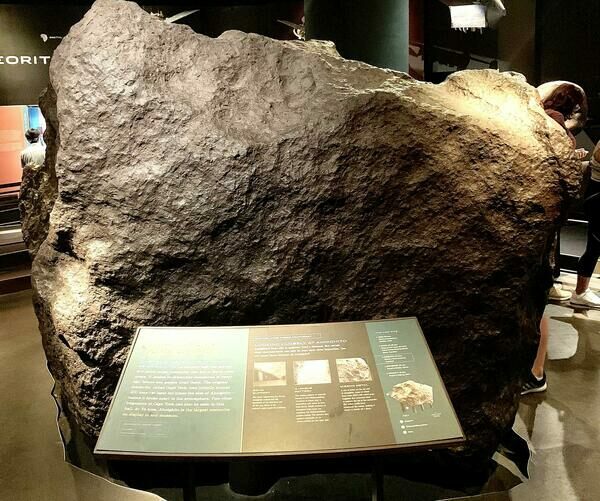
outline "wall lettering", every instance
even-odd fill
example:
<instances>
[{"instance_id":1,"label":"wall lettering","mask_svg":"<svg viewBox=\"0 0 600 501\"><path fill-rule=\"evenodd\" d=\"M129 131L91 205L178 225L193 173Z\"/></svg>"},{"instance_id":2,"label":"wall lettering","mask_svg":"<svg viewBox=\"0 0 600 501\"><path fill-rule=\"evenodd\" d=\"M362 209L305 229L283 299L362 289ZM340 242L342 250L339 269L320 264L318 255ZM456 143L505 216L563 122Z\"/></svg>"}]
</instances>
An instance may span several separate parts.
<instances>
[{"instance_id":1,"label":"wall lettering","mask_svg":"<svg viewBox=\"0 0 600 501\"><path fill-rule=\"evenodd\" d=\"M5 65L34 64L41 64L46 65L50 62L51 56L22 56L11 55L7 56L0 56L0 65Z\"/></svg>"}]
</instances>

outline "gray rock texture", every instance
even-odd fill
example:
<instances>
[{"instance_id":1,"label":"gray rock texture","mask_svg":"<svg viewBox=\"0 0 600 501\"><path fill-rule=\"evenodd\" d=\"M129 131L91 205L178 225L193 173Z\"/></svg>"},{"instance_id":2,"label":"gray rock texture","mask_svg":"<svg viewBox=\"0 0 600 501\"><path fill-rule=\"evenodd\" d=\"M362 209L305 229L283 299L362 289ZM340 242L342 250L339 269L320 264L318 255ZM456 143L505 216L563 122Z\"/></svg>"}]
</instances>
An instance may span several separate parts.
<instances>
[{"instance_id":1,"label":"gray rock texture","mask_svg":"<svg viewBox=\"0 0 600 501\"><path fill-rule=\"evenodd\" d=\"M488 70L456 73L440 86L418 82L403 74L340 58L329 43L282 42L230 30L215 40L152 17L132 2L99 0L57 48L50 67L51 85L43 104L52 126L49 157L42 182L24 182L25 235L35 255L33 270L36 309L51 372L59 383L63 400L88 437L97 436L137 325L217 325L333 321L416 315L420 320L469 440L462 455L490 455L515 416L521 375L531 363L548 280L548 251L554 231L579 183L580 171L565 133L539 107L537 91L517 75ZM47 227L34 202L37 186L51 215ZM45 185L55 176L58 182L53 209L52 190Z\"/></svg>"}]
</instances>

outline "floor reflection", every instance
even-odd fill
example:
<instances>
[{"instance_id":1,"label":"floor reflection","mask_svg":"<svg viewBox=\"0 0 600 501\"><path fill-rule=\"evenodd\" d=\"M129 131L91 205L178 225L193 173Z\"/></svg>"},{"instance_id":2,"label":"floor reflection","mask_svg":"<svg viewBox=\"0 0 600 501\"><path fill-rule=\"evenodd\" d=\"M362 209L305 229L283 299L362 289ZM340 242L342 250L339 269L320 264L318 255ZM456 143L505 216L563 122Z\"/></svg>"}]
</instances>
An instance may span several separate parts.
<instances>
[{"instance_id":1,"label":"floor reflection","mask_svg":"<svg viewBox=\"0 0 600 501\"><path fill-rule=\"evenodd\" d=\"M523 397L515 423L515 431L527 439L532 452L529 481L511 490L510 499L521 500L541 499L546 500L600 500L600 359L600 311L575 310L567 306L549 305L545 311L550 321L550 335L546 368L549 386L547 392Z\"/></svg>"}]
</instances>

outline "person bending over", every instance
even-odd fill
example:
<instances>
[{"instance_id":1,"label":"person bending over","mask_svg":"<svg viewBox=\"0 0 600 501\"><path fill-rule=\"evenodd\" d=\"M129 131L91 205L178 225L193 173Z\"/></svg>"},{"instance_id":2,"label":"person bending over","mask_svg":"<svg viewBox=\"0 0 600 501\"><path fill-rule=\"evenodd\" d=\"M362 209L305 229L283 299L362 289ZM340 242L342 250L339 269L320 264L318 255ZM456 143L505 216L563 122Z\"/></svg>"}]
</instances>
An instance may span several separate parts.
<instances>
[{"instance_id":1,"label":"person bending over","mask_svg":"<svg viewBox=\"0 0 600 501\"><path fill-rule=\"evenodd\" d=\"M581 87L571 82L559 81L557 82L549 82L538 87L542 105L547 115L558 123L565 131L572 143L574 150L574 154L577 159L583 159L587 154L586 149L576 149L576 140L573 132L582 128L587 119L587 99L585 93ZM540 325L540 337L536 357L532 367L522 387L521 396L531 393L544 392L547 388L547 381L544 369L547 351L549 332L548 319L543 315ZM550 299L564 301L572 298L572 293L562 290L556 281L560 275L559 257L560 253L560 230L555 236L553 263L552 263L554 283L548 294Z\"/></svg>"},{"instance_id":2,"label":"person bending over","mask_svg":"<svg viewBox=\"0 0 600 501\"><path fill-rule=\"evenodd\" d=\"M571 82L561 81L556 81L543 84L537 88L545 113L562 127L571 141L577 159L583 159L588 153L584 148L576 149L576 140L574 134L584 126L587 120L588 107L586 94L580 86ZM552 261L554 284L549 292L549 298L554 300L563 301L569 300L572 296L570 292L563 290L558 280L560 273L560 230L558 230L555 237Z\"/></svg>"}]
</instances>

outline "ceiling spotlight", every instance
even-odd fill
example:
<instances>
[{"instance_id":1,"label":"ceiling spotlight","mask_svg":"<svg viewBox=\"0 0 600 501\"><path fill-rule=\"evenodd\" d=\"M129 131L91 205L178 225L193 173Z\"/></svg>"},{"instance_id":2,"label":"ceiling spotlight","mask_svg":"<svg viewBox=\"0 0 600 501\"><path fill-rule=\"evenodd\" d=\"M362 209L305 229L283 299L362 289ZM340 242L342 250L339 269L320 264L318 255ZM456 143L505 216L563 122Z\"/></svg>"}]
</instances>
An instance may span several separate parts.
<instances>
[{"instance_id":1,"label":"ceiling spotlight","mask_svg":"<svg viewBox=\"0 0 600 501\"><path fill-rule=\"evenodd\" d=\"M440 0L449 7L451 16L451 25L453 29L458 29L462 31L477 30L482 30L487 27L495 27L501 18L506 15L506 10L501 0L485 0L477 1L455 0Z\"/></svg>"}]
</instances>

